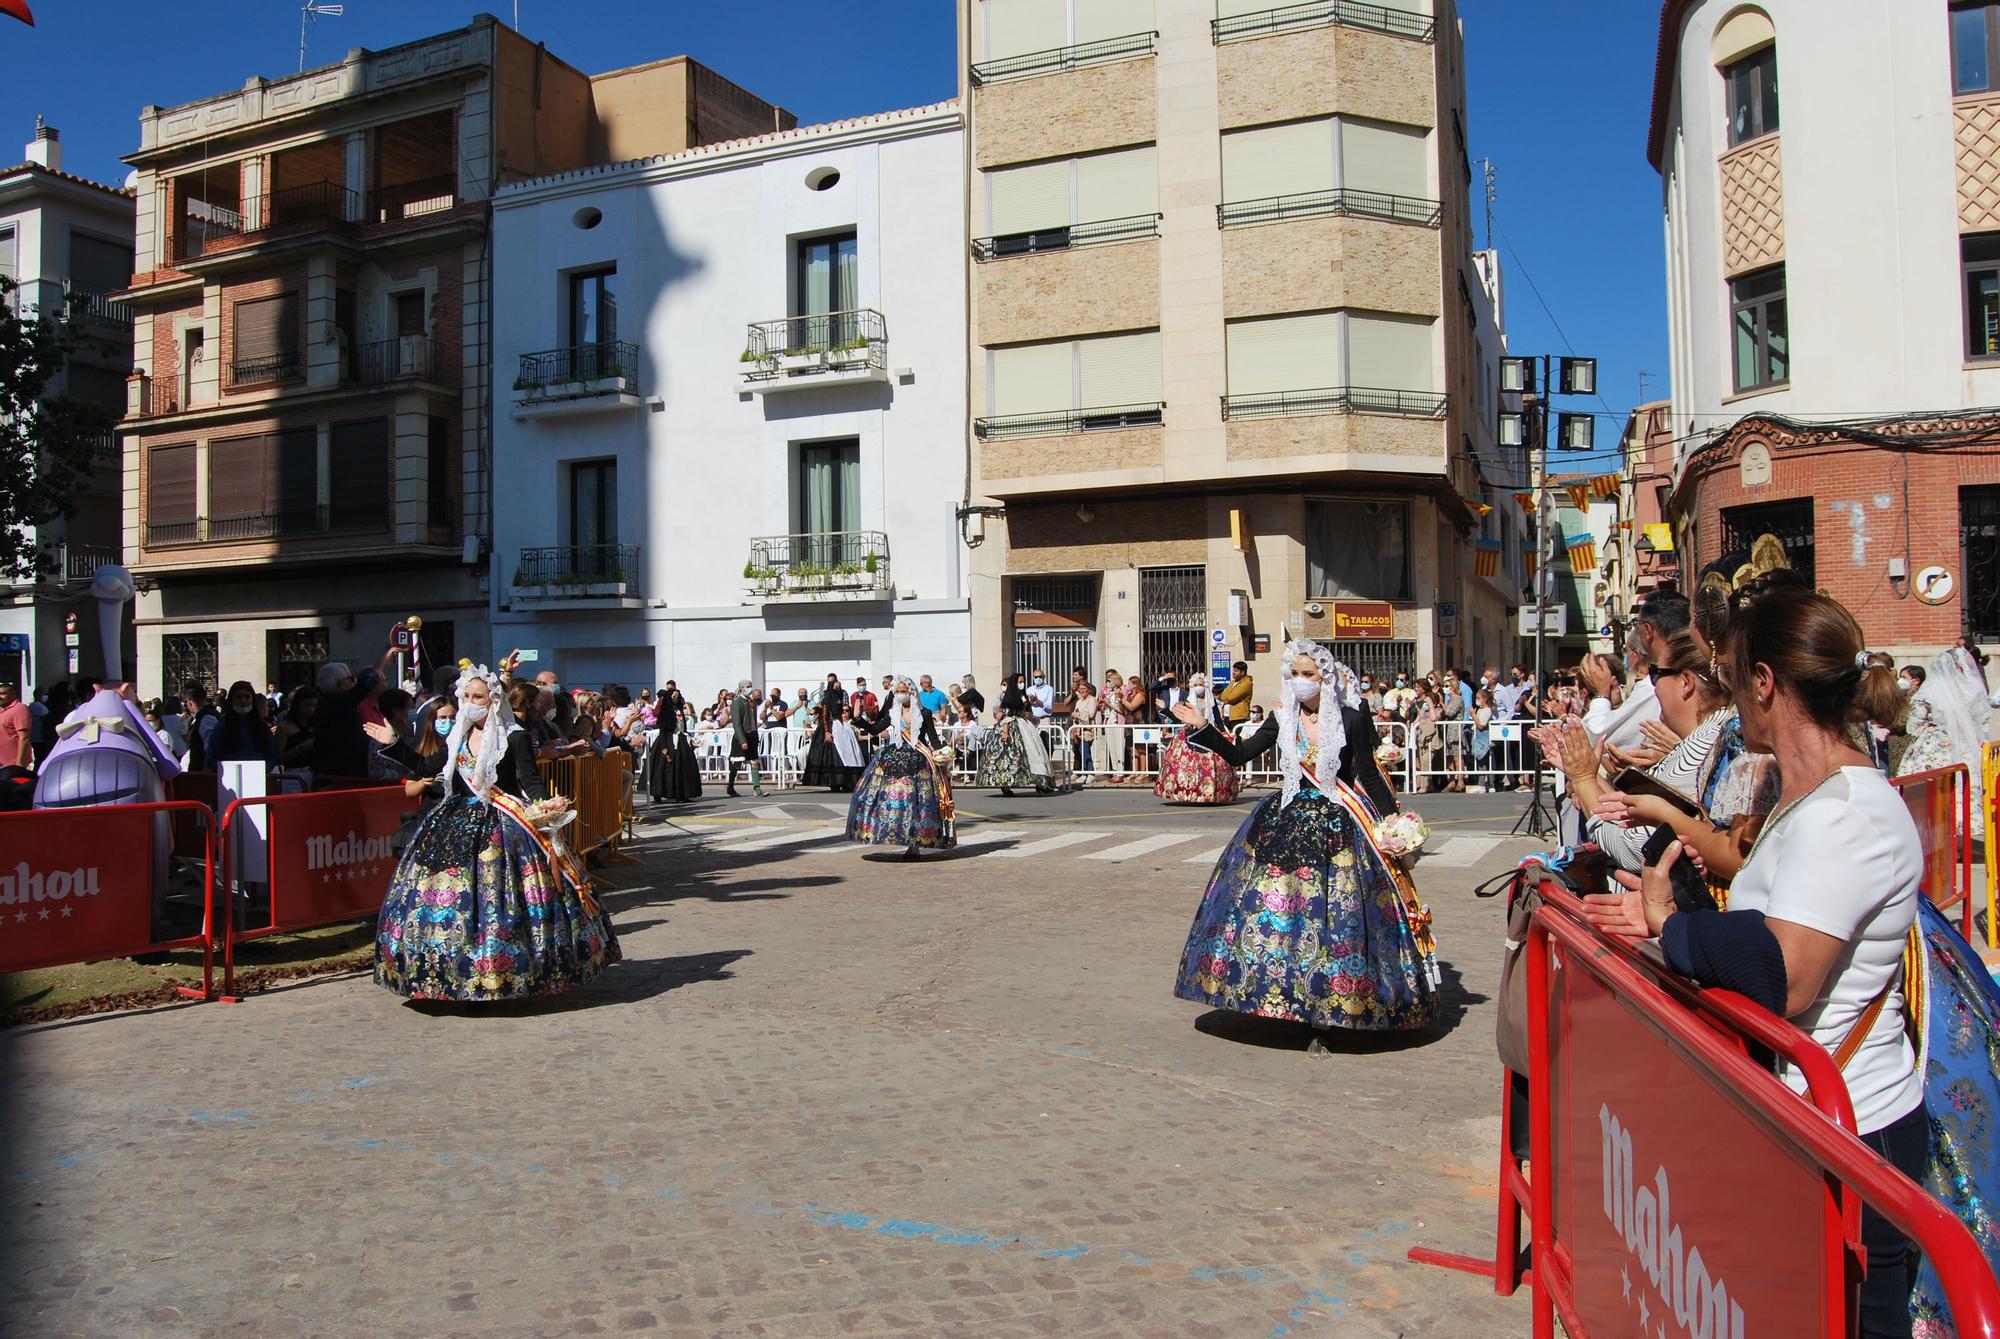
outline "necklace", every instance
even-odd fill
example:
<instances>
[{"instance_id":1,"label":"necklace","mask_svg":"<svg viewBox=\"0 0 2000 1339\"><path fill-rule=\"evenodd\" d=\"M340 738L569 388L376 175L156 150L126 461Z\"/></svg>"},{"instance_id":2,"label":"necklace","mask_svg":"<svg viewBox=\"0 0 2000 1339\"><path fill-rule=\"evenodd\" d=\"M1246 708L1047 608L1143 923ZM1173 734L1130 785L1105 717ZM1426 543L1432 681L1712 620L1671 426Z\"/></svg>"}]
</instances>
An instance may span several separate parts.
<instances>
[{"instance_id":1,"label":"necklace","mask_svg":"<svg viewBox=\"0 0 2000 1339\"><path fill-rule=\"evenodd\" d=\"M1806 801L1814 796L1829 782L1842 773L1844 767L1836 766L1802 795L1777 810L1762 827L1736 876L1740 879L1743 870L1748 868L1767 838L1775 831L1781 821Z\"/></svg>"}]
</instances>

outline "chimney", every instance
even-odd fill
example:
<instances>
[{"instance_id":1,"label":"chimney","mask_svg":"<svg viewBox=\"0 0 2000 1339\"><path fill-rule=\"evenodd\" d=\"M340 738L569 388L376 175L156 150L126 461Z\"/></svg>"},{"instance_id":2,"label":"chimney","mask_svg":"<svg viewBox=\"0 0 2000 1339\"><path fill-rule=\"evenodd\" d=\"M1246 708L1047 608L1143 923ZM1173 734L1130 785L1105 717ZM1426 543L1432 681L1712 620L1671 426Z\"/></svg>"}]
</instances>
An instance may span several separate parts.
<instances>
[{"instance_id":1,"label":"chimney","mask_svg":"<svg viewBox=\"0 0 2000 1339\"><path fill-rule=\"evenodd\" d=\"M37 115L35 139L25 147L26 161L39 165L52 171L61 171L61 148L58 130L45 124L42 117Z\"/></svg>"}]
</instances>

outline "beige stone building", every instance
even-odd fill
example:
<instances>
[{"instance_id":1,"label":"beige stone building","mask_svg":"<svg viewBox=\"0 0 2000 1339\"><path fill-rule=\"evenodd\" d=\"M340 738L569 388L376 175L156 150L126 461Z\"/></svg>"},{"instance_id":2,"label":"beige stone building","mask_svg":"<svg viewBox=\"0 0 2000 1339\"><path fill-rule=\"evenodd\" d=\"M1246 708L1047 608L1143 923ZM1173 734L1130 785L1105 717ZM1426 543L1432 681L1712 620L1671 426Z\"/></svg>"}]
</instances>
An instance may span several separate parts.
<instances>
[{"instance_id":1,"label":"beige stone building","mask_svg":"<svg viewBox=\"0 0 2000 1339\"><path fill-rule=\"evenodd\" d=\"M970 314L968 540L973 543L974 669L987 675L1040 665L1066 681L1068 669L1201 672L1218 650L1274 688L1282 625L1335 641L1356 667L1469 662L1476 602L1493 641L1506 614L1494 582L1472 578L1476 451L1491 440L1492 370L1479 350L1499 351L1468 228L1462 36L1450 0L1275 6L1268 0L959 0L967 132Z\"/></svg>"}]
</instances>

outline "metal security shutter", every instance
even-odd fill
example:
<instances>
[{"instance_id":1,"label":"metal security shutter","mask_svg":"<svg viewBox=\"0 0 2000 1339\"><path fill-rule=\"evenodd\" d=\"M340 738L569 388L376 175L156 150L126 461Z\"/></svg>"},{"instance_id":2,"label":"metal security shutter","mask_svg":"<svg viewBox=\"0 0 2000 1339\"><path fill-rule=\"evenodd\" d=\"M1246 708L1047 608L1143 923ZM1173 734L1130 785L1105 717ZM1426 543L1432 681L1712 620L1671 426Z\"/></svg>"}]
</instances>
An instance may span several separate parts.
<instances>
[{"instance_id":1,"label":"metal security shutter","mask_svg":"<svg viewBox=\"0 0 2000 1339\"><path fill-rule=\"evenodd\" d=\"M1368 122L1342 121L1342 188L1426 199L1431 198L1430 175L1427 165L1428 132L1411 128Z\"/></svg>"},{"instance_id":2,"label":"metal security shutter","mask_svg":"<svg viewBox=\"0 0 2000 1339\"><path fill-rule=\"evenodd\" d=\"M1432 365L1432 322L1428 319L1353 314L1349 316L1348 379L1349 386L1435 393Z\"/></svg>"},{"instance_id":3,"label":"metal security shutter","mask_svg":"<svg viewBox=\"0 0 2000 1339\"><path fill-rule=\"evenodd\" d=\"M1158 210L1156 154L1153 145L1134 149L1079 158L1075 161L1077 188L1077 223L1083 223L1155 214Z\"/></svg>"},{"instance_id":4,"label":"metal security shutter","mask_svg":"<svg viewBox=\"0 0 2000 1339\"><path fill-rule=\"evenodd\" d=\"M296 364L299 345L299 311L297 294L287 293L268 298L240 301L234 306L234 344L232 356L236 379L266 379L280 375L286 364Z\"/></svg>"},{"instance_id":5,"label":"metal security shutter","mask_svg":"<svg viewBox=\"0 0 2000 1339\"><path fill-rule=\"evenodd\" d=\"M336 529L382 528L387 524L389 486L387 421L380 419L338 424L332 428L330 458L331 526Z\"/></svg>"},{"instance_id":6,"label":"metal security shutter","mask_svg":"<svg viewBox=\"0 0 2000 1339\"><path fill-rule=\"evenodd\" d=\"M1333 190L1334 123L1330 118L1230 132L1222 135L1223 201L1237 202Z\"/></svg>"},{"instance_id":7,"label":"metal security shutter","mask_svg":"<svg viewBox=\"0 0 2000 1339\"><path fill-rule=\"evenodd\" d=\"M1050 50L1070 45L1068 34L1068 0L984 0L986 28L986 61Z\"/></svg>"},{"instance_id":8,"label":"metal security shutter","mask_svg":"<svg viewBox=\"0 0 2000 1339\"><path fill-rule=\"evenodd\" d=\"M1078 340L1082 409L1158 403L1162 400L1162 383L1160 339L1157 331Z\"/></svg>"},{"instance_id":9,"label":"metal security shutter","mask_svg":"<svg viewBox=\"0 0 2000 1339\"><path fill-rule=\"evenodd\" d=\"M991 349L990 394L994 416L1067 410L1074 407L1073 345L1067 342Z\"/></svg>"},{"instance_id":10,"label":"metal security shutter","mask_svg":"<svg viewBox=\"0 0 2000 1339\"><path fill-rule=\"evenodd\" d=\"M1075 43L1080 45L1100 40L1151 32L1155 30L1154 0L1075 0Z\"/></svg>"},{"instance_id":11,"label":"metal security shutter","mask_svg":"<svg viewBox=\"0 0 2000 1339\"><path fill-rule=\"evenodd\" d=\"M1071 188L1070 165L1066 160L986 171L991 236L999 236L1066 227L1071 221Z\"/></svg>"},{"instance_id":12,"label":"metal security shutter","mask_svg":"<svg viewBox=\"0 0 2000 1339\"><path fill-rule=\"evenodd\" d=\"M152 449L147 456L148 489L147 496L148 522L153 525L192 521L197 517L195 445L186 444Z\"/></svg>"},{"instance_id":13,"label":"metal security shutter","mask_svg":"<svg viewBox=\"0 0 2000 1339\"><path fill-rule=\"evenodd\" d=\"M208 492L209 496L208 514L213 523L257 516L266 510L271 440L261 435L210 442L209 448Z\"/></svg>"},{"instance_id":14,"label":"metal security shutter","mask_svg":"<svg viewBox=\"0 0 2000 1339\"><path fill-rule=\"evenodd\" d=\"M1233 322L1226 326L1227 392L1231 397L1332 388L1341 384L1339 349L1339 318L1334 312L1309 315Z\"/></svg>"},{"instance_id":15,"label":"metal security shutter","mask_svg":"<svg viewBox=\"0 0 2000 1339\"><path fill-rule=\"evenodd\" d=\"M308 428L282 432L276 439L275 490L281 527L288 532L317 527L319 500L318 435L315 429Z\"/></svg>"}]
</instances>

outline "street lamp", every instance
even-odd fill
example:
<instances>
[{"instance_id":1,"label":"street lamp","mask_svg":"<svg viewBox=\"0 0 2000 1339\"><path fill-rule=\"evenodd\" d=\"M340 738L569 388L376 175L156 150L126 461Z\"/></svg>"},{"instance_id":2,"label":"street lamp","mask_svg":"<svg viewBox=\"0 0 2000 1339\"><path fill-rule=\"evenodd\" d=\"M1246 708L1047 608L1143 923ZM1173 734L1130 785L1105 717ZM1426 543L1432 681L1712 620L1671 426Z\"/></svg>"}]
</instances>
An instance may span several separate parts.
<instances>
[{"instance_id":1,"label":"street lamp","mask_svg":"<svg viewBox=\"0 0 2000 1339\"><path fill-rule=\"evenodd\" d=\"M1591 396L1596 395L1596 360L1592 358L1562 357L1559 362L1561 393L1566 395Z\"/></svg>"}]
</instances>

